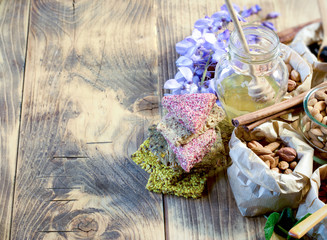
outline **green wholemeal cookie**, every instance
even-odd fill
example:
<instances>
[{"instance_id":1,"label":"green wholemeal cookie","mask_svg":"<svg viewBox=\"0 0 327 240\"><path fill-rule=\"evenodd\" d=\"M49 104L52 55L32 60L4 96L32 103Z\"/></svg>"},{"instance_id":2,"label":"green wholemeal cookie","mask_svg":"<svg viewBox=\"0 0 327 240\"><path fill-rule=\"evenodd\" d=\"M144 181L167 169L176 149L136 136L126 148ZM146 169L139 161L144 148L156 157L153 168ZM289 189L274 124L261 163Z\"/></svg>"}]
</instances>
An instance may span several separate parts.
<instances>
[{"instance_id":1,"label":"green wholemeal cookie","mask_svg":"<svg viewBox=\"0 0 327 240\"><path fill-rule=\"evenodd\" d=\"M153 191L158 193L169 194L173 194L179 196L196 198L200 197L204 189L208 174L204 171L200 171L196 172L186 173L181 169L175 170L161 163L155 155L150 151L149 146L149 138L143 142L138 150L132 156L132 160L150 174L150 177L146 186L149 191Z\"/></svg>"},{"instance_id":2,"label":"green wholemeal cookie","mask_svg":"<svg viewBox=\"0 0 327 240\"><path fill-rule=\"evenodd\" d=\"M200 198L202 195L205 188L206 183L208 175L206 172L195 172L191 173L185 173L184 177L178 181L172 184L168 184L165 182L161 181L160 176L156 174L151 174L146 187L150 191L159 193L168 194L185 197L186 198L192 197L193 198Z\"/></svg>"},{"instance_id":3,"label":"green wholemeal cookie","mask_svg":"<svg viewBox=\"0 0 327 240\"><path fill-rule=\"evenodd\" d=\"M182 168L173 169L160 162L158 159L158 157L151 152L149 147L150 143L149 138L148 138L141 144L139 148L132 156L132 160L147 172L151 174L154 173L161 179L161 181L168 183L173 183L179 180L181 176L184 172Z\"/></svg>"}]
</instances>

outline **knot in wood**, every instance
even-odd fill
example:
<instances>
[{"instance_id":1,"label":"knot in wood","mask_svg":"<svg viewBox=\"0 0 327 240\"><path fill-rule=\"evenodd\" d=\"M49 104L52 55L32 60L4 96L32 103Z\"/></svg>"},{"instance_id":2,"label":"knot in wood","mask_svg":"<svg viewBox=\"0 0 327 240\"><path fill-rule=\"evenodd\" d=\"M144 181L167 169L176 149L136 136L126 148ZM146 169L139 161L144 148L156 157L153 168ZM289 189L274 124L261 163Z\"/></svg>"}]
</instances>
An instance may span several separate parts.
<instances>
[{"instance_id":1,"label":"knot in wood","mask_svg":"<svg viewBox=\"0 0 327 240\"><path fill-rule=\"evenodd\" d=\"M97 220L87 215L80 215L78 216L77 216L71 221L70 226L71 224L70 229L72 229L78 237L82 238L89 239L98 235L98 231L99 227Z\"/></svg>"},{"instance_id":2,"label":"knot in wood","mask_svg":"<svg viewBox=\"0 0 327 240\"><path fill-rule=\"evenodd\" d=\"M147 96L143 98L136 100L134 104L133 109L134 113L140 114L144 116L153 116L158 115L159 111L158 112L159 102L159 98L160 97L156 96L151 95L153 96Z\"/></svg>"}]
</instances>

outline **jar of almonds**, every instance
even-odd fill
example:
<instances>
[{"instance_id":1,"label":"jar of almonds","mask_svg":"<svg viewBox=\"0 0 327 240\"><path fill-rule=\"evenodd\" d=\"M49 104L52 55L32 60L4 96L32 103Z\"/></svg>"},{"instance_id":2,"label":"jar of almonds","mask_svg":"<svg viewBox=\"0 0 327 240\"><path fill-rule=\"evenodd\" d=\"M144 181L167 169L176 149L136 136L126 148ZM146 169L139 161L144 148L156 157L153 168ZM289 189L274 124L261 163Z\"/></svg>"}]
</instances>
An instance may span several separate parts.
<instances>
[{"instance_id":1,"label":"jar of almonds","mask_svg":"<svg viewBox=\"0 0 327 240\"><path fill-rule=\"evenodd\" d=\"M312 89L305 97L303 103L304 111L300 117L300 128L304 136L309 143L321 153L323 158L327 160L327 99L327 85L322 87Z\"/></svg>"}]
</instances>

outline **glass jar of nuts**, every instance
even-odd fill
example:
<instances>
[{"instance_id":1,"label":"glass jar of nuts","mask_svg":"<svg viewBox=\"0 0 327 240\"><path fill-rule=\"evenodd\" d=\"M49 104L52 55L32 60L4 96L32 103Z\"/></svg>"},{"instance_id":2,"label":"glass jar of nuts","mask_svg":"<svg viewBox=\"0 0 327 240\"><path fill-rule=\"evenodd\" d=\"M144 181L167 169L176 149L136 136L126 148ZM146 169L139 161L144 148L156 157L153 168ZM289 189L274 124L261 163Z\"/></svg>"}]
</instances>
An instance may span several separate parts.
<instances>
[{"instance_id":1,"label":"glass jar of nuts","mask_svg":"<svg viewBox=\"0 0 327 240\"><path fill-rule=\"evenodd\" d=\"M305 97L303 103L304 110L300 116L300 129L307 141L316 149L315 154L316 158L314 158L318 163L323 164L327 163L327 100L327 85L322 87L312 89Z\"/></svg>"}]
</instances>

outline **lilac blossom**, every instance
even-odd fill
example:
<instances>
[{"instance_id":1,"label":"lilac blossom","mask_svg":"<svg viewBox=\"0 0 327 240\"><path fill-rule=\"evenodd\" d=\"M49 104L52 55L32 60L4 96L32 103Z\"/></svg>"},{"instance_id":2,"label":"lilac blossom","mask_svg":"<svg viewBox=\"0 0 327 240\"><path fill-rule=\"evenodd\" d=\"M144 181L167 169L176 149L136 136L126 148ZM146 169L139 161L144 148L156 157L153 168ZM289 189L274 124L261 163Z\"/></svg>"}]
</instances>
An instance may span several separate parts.
<instances>
[{"instance_id":1,"label":"lilac blossom","mask_svg":"<svg viewBox=\"0 0 327 240\"><path fill-rule=\"evenodd\" d=\"M164 85L164 89L169 90L169 94L205 93L213 93L217 95L215 91L214 80L214 71L222 56L224 56L227 52L230 35L230 30L227 29L228 24L232 21L226 6L225 3L219 11L211 15L211 17L207 16L196 21L191 35L176 44L176 52L181 55L177 60L176 63L178 70L173 79L167 80ZM242 9L233 3L233 7L237 14L239 21L246 21L244 19L256 14L263 9L258 5ZM271 22L266 21L261 24L274 30L276 30ZM271 13L265 20L278 17L278 13ZM253 38L253 42L257 39Z\"/></svg>"},{"instance_id":2,"label":"lilac blossom","mask_svg":"<svg viewBox=\"0 0 327 240\"><path fill-rule=\"evenodd\" d=\"M258 5L254 5L256 6L251 7L248 9L245 8L242 12L241 15L243 18L246 18L254 14L256 14L260 11L262 10L260 6Z\"/></svg>"},{"instance_id":3,"label":"lilac blossom","mask_svg":"<svg viewBox=\"0 0 327 240\"><path fill-rule=\"evenodd\" d=\"M279 16L281 15L277 12L271 12L267 14L266 19L266 20L270 19L274 19L278 17Z\"/></svg>"},{"instance_id":4,"label":"lilac blossom","mask_svg":"<svg viewBox=\"0 0 327 240\"><path fill-rule=\"evenodd\" d=\"M273 24L273 23L266 21L264 21L260 24L274 31L276 31L276 29Z\"/></svg>"}]
</instances>

